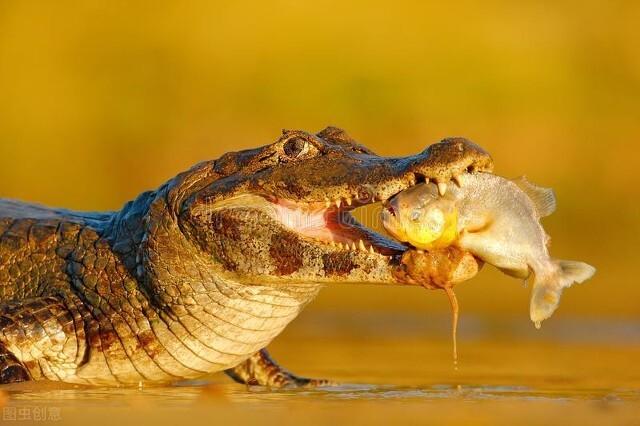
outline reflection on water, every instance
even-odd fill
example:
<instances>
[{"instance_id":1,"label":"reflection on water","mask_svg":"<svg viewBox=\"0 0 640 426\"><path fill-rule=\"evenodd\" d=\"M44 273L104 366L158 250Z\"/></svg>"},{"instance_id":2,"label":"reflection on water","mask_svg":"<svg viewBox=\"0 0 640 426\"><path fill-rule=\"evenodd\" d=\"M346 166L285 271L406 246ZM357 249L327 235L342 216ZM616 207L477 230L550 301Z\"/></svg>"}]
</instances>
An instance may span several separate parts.
<instances>
[{"instance_id":1,"label":"reflection on water","mask_svg":"<svg viewBox=\"0 0 640 426\"><path fill-rule=\"evenodd\" d=\"M501 400L505 401L514 400L524 401L543 400L560 402L565 401L630 401L640 402L640 389L538 389L526 386L486 385L456 385L444 384L425 387L409 387L389 385L355 384L346 383L314 389L292 389L278 390L255 386L248 387L230 383L217 383L204 382L168 387L152 387L141 389L130 388L72 387L48 384L40 384L28 386L16 385L6 386L5 391L10 397L10 404L21 405L28 405L36 402L61 406L74 405L89 407L95 403L101 405L135 405L147 402L166 408L172 406L189 405L211 399L218 399L230 402L242 403L247 402L270 402L294 400L332 401L353 400Z\"/></svg>"},{"instance_id":2,"label":"reflection on water","mask_svg":"<svg viewBox=\"0 0 640 426\"><path fill-rule=\"evenodd\" d=\"M460 336L460 369L452 367L446 317L426 322L418 318L361 314L344 317L314 315L296 322L271 346L274 356L293 371L312 376L334 379L338 385L315 389L274 390L235 384L222 375L216 375L206 380L181 383L172 387L112 388L75 386L53 383L25 383L4 386L6 409L36 410L44 407L56 410L66 424L85 424L90 417L93 424L112 424L120 418L163 426L183 421L189 424L248 423L291 423L320 424L349 418L351 422L388 424L390 420L412 423L418 420L432 420L435 412L442 423L459 424L479 423L496 424L555 422L571 413L563 422L589 424L596 421L635 424L640 406L640 342L636 323L570 320L551 321L540 331L514 320L482 320L463 317Z\"/></svg>"},{"instance_id":3,"label":"reflection on water","mask_svg":"<svg viewBox=\"0 0 640 426\"><path fill-rule=\"evenodd\" d=\"M248 388L228 383L194 383L180 386L142 389L78 388L56 389L46 385L27 388L15 386L9 391L11 401L3 410L13 408L34 414L39 410L48 409L66 424L112 425L122 421L128 424L152 424L158 426L180 424L324 424L335 421L347 421L351 424L364 424L431 423L435 415L444 424L552 424L567 415L561 424L636 424L640 395L639 389L569 389L537 388L519 385L453 385L447 384L418 387L360 384L345 384L310 390L273 390L257 387Z\"/></svg>"}]
</instances>

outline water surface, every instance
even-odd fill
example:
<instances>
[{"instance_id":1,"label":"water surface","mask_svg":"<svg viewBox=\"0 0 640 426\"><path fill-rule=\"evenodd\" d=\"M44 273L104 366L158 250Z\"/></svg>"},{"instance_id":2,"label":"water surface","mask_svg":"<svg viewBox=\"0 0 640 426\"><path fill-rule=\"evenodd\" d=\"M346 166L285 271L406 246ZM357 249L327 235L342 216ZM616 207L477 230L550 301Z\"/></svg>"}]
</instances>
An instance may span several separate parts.
<instances>
[{"instance_id":1,"label":"water surface","mask_svg":"<svg viewBox=\"0 0 640 426\"><path fill-rule=\"evenodd\" d=\"M303 317L272 345L272 355L294 372L336 380L337 385L316 389L276 390L235 384L222 375L169 387L115 388L87 387L42 383L26 383L3 387L6 399L3 416L16 414L16 420L3 420L3 424L44 423L34 418L46 411L48 420L59 418L62 424L146 424L164 425L185 424L323 424L330 422L357 424L423 423L462 424L640 424L640 353L639 324L633 322L566 319L548 322L539 333L528 322L511 319L476 319L463 316L459 340L460 361L457 370L452 365L447 319L443 317L427 322L409 315L353 314L315 314Z\"/></svg>"}]
</instances>

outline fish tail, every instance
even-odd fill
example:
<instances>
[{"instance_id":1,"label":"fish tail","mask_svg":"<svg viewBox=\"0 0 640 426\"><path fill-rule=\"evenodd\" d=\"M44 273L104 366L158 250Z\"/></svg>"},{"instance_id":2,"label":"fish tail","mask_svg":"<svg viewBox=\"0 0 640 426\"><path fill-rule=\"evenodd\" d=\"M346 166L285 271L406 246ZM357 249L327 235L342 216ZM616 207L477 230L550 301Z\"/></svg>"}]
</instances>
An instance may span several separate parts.
<instances>
[{"instance_id":1,"label":"fish tail","mask_svg":"<svg viewBox=\"0 0 640 426\"><path fill-rule=\"evenodd\" d=\"M596 270L594 267L583 262L562 260L552 260L552 267L550 271L539 274L535 274L530 305L530 317L538 329L542 321L550 317L557 308L563 289L569 287L574 283L581 283L592 277Z\"/></svg>"}]
</instances>

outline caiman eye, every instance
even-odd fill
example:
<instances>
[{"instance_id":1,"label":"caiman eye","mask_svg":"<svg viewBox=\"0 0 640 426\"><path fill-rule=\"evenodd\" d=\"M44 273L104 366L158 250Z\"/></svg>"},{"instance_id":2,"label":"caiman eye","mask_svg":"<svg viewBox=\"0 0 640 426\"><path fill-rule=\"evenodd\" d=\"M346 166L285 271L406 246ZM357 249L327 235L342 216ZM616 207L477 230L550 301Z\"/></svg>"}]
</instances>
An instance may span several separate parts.
<instances>
[{"instance_id":1,"label":"caiman eye","mask_svg":"<svg viewBox=\"0 0 640 426\"><path fill-rule=\"evenodd\" d=\"M310 148L309 142L301 138L294 138L289 140L284 144L283 148L284 152L289 158L294 159L306 155Z\"/></svg>"}]
</instances>

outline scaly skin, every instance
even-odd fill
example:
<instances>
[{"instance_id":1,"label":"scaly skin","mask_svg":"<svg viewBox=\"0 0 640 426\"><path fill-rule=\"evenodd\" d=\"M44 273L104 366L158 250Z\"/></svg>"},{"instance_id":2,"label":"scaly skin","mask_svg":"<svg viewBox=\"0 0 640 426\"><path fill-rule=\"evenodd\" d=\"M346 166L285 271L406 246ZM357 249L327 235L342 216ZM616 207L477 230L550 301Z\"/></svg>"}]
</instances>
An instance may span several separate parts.
<instances>
[{"instance_id":1,"label":"scaly skin","mask_svg":"<svg viewBox=\"0 0 640 426\"><path fill-rule=\"evenodd\" d=\"M465 172L491 170L491 159L482 149L463 139L448 139L415 156L400 158L379 157L334 127L314 135L299 131L285 131L275 143L256 149L226 154L217 160L204 162L168 181L155 191L146 192L114 213L80 213L0 199L0 383L44 379L86 384L168 383L225 370L237 381L274 387L319 385L325 382L299 378L278 367L264 349L327 283L427 284L456 283L474 276L479 265L469 253L451 252L416 253L357 224L348 213L351 208L385 199L414 184L429 178L444 183Z\"/></svg>"}]
</instances>

